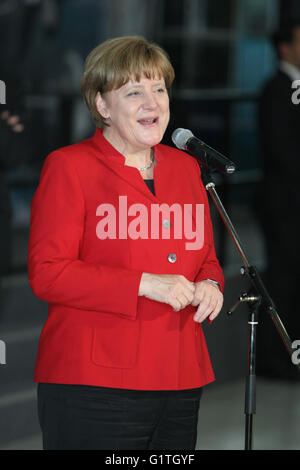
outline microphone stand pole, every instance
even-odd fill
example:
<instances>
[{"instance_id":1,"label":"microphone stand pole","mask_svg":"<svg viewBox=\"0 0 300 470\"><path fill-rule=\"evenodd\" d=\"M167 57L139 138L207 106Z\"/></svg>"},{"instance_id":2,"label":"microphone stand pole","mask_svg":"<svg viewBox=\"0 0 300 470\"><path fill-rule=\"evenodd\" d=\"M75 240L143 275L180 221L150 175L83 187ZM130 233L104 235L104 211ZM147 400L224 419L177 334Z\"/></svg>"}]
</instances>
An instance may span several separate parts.
<instances>
[{"instance_id":1,"label":"microphone stand pole","mask_svg":"<svg viewBox=\"0 0 300 470\"><path fill-rule=\"evenodd\" d=\"M241 303L246 302L250 310L248 322L248 369L246 378L245 395L245 450L252 450L253 446L253 416L256 411L256 376L255 372L256 360L256 330L258 323L258 314L259 306L268 312L291 358L293 353L293 349L291 340L278 314L274 303L267 291L259 274L255 266L252 266L248 260L237 233L215 189L215 184L212 180L208 169L202 167L199 161L197 160L201 168L201 174L204 185L211 197L229 233L244 264L240 271L242 275L246 275L250 281L251 287L249 293L243 293L228 313L229 316ZM295 364L295 365L300 372L300 364Z\"/></svg>"}]
</instances>

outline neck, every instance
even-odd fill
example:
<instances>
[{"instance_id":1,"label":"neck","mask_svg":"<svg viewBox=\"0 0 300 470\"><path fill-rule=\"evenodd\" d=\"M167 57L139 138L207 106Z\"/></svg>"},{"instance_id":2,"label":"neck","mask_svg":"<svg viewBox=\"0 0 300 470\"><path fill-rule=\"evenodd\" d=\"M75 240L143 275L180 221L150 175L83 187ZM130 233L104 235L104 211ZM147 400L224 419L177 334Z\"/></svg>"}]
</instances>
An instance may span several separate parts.
<instances>
[{"instance_id":1,"label":"neck","mask_svg":"<svg viewBox=\"0 0 300 470\"><path fill-rule=\"evenodd\" d=\"M290 62L286 61L281 61L279 65L279 67L292 81L300 79L300 69L294 64Z\"/></svg>"},{"instance_id":2,"label":"neck","mask_svg":"<svg viewBox=\"0 0 300 470\"><path fill-rule=\"evenodd\" d=\"M129 166L133 166L137 168L142 168L150 164L152 155L152 151L151 148L144 151L137 153L133 154L129 154L125 155L125 165Z\"/></svg>"},{"instance_id":3,"label":"neck","mask_svg":"<svg viewBox=\"0 0 300 470\"><path fill-rule=\"evenodd\" d=\"M125 165L129 166L133 166L137 168L145 167L150 163L151 159L152 149L150 148L135 150L132 149L128 146L120 139L116 139L110 134L109 130L105 129L103 131L103 135L108 142L120 153L125 156Z\"/></svg>"},{"instance_id":4,"label":"neck","mask_svg":"<svg viewBox=\"0 0 300 470\"><path fill-rule=\"evenodd\" d=\"M297 68L299 71L299 65L296 64L291 61L286 59L283 59L279 62L287 64L289 66L291 66Z\"/></svg>"}]
</instances>

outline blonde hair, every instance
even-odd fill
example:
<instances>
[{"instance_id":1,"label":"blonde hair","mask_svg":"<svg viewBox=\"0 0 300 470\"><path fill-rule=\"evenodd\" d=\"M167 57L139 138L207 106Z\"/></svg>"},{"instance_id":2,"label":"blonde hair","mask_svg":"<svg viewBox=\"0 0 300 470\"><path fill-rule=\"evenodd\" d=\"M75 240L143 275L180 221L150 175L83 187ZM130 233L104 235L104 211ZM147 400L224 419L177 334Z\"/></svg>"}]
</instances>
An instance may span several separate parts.
<instances>
[{"instance_id":1,"label":"blonde hair","mask_svg":"<svg viewBox=\"0 0 300 470\"><path fill-rule=\"evenodd\" d=\"M133 78L138 82L144 76L150 79L157 77L165 80L166 87L169 91L175 76L174 71L167 54L163 49L156 44L146 41L143 37L135 36L125 36L108 40L102 43L92 50L87 57L85 62L81 85L83 97L97 127L102 127L106 124L104 119L99 113L96 106L96 96L99 91L102 94L125 85L129 80Z\"/></svg>"}]
</instances>

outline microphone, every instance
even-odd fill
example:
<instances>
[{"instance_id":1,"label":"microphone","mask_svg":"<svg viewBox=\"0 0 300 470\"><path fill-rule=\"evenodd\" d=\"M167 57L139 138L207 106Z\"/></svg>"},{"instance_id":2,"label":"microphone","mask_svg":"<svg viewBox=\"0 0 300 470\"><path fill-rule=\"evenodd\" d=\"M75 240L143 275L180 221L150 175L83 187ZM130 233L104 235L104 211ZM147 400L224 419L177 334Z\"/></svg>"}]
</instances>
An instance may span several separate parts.
<instances>
[{"instance_id":1,"label":"microphone","mask_svg":"<svg viewBox=\"0 0 300 470\"><path fill-rule=\"evenodd\" d=\"M194 136L192 132L188 129L178 128L172 134L172 140L176 147L182 150L186 150L187 151L198 160L198 162L206 167L211 170L216 170L224 174L232 174L235 170L235 164L226 157L206 144L202 141Z\"/></svg>"}]
</instances>

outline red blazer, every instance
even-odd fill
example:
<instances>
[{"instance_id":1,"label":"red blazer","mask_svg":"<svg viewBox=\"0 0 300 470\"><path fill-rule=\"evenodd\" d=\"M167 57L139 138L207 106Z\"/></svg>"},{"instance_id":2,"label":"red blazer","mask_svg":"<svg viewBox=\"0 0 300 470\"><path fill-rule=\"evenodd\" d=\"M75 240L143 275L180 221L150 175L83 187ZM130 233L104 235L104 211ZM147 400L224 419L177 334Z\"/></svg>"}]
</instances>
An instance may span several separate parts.
<instances>
[{"instance_id":1,"label":"red blazer","mask_svg":"<svg viewBox=\"0 0 300 470\"><path fill-rule=\"evenodd\" d=\"M47 157L42 168L39 184L31 202L31 220L28 259L28 273L30 286L37 297L49 303L49 315L41 333L34 377L35 382L47 382L69 384L80 384L131 389L158 390L174 390L200 387L215 380L201 325L192 320L196 307L189 306L177 313L169 305L138 296L140 280L143 272L162 274L181 274L191 281L209 278L218 281L222 289L224 285L222 270L216 258L207 195L200 178L199 166L194 158L177 149L160 144L154 147L157 163L154 170L155 197L151 192L137 169L125 165L125 157L113 148L102 135L102 131L97 129L94 136L79 143L56 150ZM107 203L115 207L118 229L119 195L127 196L127 207L139 203L150 210L152 204L196 204L205 204L204 244L201 249L187 251L185 242L192 242L183 235L182 239L172 237L172 216L169 237L161 238L166 226L161 223L159 239L145 238L120 237L100 239L99 222L108 215L100 212L101 204ZM137 218L138 212L134 217L129 215L127 222ZM195 230L195 216L192 224Z\"/></svg>"}]
</instances>

